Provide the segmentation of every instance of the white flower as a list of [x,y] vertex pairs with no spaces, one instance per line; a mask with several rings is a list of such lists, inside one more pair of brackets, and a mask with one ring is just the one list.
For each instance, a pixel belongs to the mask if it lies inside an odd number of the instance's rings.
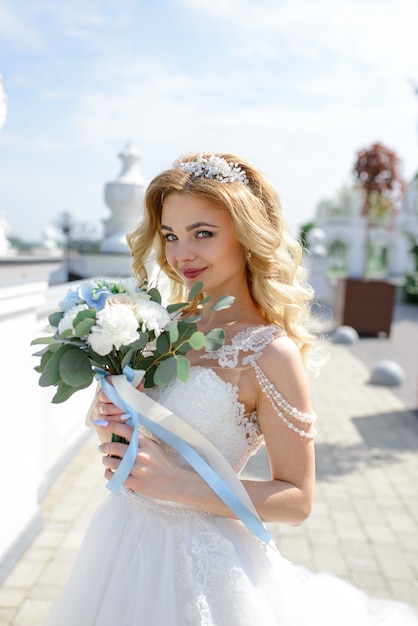
[[[137,289],[137,284],[135,278],[129,278],[123,279],[118,282],[118,286],[121,293],[125,293],[130,296],[134,297],[140,295],[140,293]],[[142,298],[144,295],[148,298],[150,297],[142,291]]]
[[97,313],[96,320],[96,325],[92,327],[91,331],[88,337],[88,341],[95,352],[103,356],[108,354],[114,349],[119,350],[122,345],[128,345],[139,338],[138,327],[138,323],[134,311],[132,307],[123,303],[119,304],[113,304],[108,307],[107,302],[105,307]]
[[73,323],[79,312],[85,310],[89,308],[86,304],[78,304],[66,312],[60,321],[58,325],[58,331],[61,336],[64,331],[69,330],[74,331]]
[[149,300],[147,301],[138,301],[136,307],[136,315],[142,331],[154,331],[155,335],[158,337],[167,324],[170,322],[170,317],[166,309],[154,301]]
[[134,312],[136,311],[136,302],[135,298],[125,293],[119,293],[117,294],[113,294],[107,298],[105,307],[121,306],[122,305],[127,307]]

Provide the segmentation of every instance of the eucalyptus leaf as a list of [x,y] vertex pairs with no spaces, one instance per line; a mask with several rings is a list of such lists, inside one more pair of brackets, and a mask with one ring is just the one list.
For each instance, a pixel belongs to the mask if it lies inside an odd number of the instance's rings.
[[235,299],[233,296],[223,295],[215,301],[213,305],[211,306],[211,310],[217,311],[228,308],[232,305]]
[[51,326],[55,328],[57,328],[59,323],[63,317],[64,316],[64,312],[60,311],[53,313],[49,315],[48,319]]
[[134,342],[130,344],[129,343],[129,348],[138,351],[142,350],[145,347],[149,340],[149,334],[146,332],[140,332],[139,335],[140,335],[138,339]]
[[48,353],[52,354],[50,351],[48,346],[47,346],[41,350],[37,352],[32,354],[32,356],[41,357],[45,354]]
[[190,302],[200,293],[201,293],[203,287],[203,283],[200,281],[196,283],[195,284],[191,290],[188,297],[188,301]]
[[74,349],[69,345],[64,344],[60,346],[58,350],[52,354],[51,358],[47,362],[44,369],[42,374],[39,380],[39,386],[45,387],[59,384],[61,381],[61,377],[59,371],[59,365],[60,361],[64,354],[69,351]]
[[88,356],[79,349],[73,348],[65,353],[60,360],[59,365],[59,371],[62,381],[67,385],[77,388],[90,385],[94,377],[94,376]]
[[74,326],[75,326],[80,322],[85,319],[91,319],[95,320],[96,319],[97,311],[94,309],[84,309],[78,313],[74,320]]
[[161,295],[157,288],[150,288],[147,292],[153,302],[158,302],[156,303],[161,304]]
[[176,377],[177,373],[177,361],[176,357],[172,356],[163,361],[158,365],[154,374],[154,384],[163,387],[167,385]]
[[223,329],[219,328],[216,328],[209,331],[205,334],[205,346],[207,350],[211,351],[215,351],[219,349],[223,346],[225,338],[225,334]]
[[134,360],[135,355],[137,351],[133,349],[129,349],[125,354],[121,362],[121,367],[122,371],[123,369],[126,365],[131,365]]
[[41,357],[40,363],[36,370],[37,371],[41,373],[43,372],[46,366],[46,365],[54,353],[48,348],[47,350]]
[[67,385],[64,383],[60,383],[57,388],[56,392],[52,399],[52,403],[57,404],[61,403],[65,401],[70,397],[77,391],[83,388],[89,387],[90,382],[88,385],[84,385],[77,388]]
[[60,336],[61,336],[62,339],[67,339],[73,336],[73,330],[71,329],[67,329],[63,331]]
[[205,346],[205,336],[202,332],[198,331],[197,331],[190,337],[189,342],[192,348],[196,350],[199,350]]
[[178,323],[178,329],[180,338],[186,337],[190,337],[197,329],[197,327],[195,323],[188,320],[186,321],[181,319]]
[[77,391],[77,389],[62,382],[57,388],[56,392],[52,399],[52,403],[57,404],[61,403],[67,400],[71,395]]
[[169,323],[168,328],[169,336],[170,338],[170,342],[173,344],[178,340],[179,336],[178,323],[174,321],[173,321]]
[[76,337],[83,337],[88,335],[95,324],[96,320],[94,319],[88,318],[84,318],[86,319],[82,319],[79,323],[74,323],[75,333]]
[[190,364],[187,358],[186,358],[182,356],[177,356],[176,360],[177,368],[177,375],[180,380],[184,382],[187,382],[189,374],[189,370]]
[[187,302],[184,302],[180,303],[175,303],[169,304],[166,308],[167,312],[170,314],[171,314],[189,305],[189,303]]
[[156,342],[156,347],[159,354],[163,354],[170,350],[171,345],[170,343],[170,339],[168,334],[164,332],[164,333],[160,334]]
[[51,337],[43,337],[32,340],[30,345],[46,345],[56,343],[58,343],[57,339],[53,337],[49,336]]

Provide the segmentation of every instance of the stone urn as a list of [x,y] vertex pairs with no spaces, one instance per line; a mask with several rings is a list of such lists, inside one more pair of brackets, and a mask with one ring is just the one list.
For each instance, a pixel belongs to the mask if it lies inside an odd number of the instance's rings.
[[138,164],[140,158],[137,150],[132,143],[128,143],[122,152],[118,155],[123,164],[121,172],[115,180],[106,184],[104,193],[105,201],[112,213],[111,217],[104,222],[105,230],[105,237],[101,245],[101,253],[129,254],[129,248],[126,241],[126,234],[138,224],[143,214],[143,203],[147,184],[140,171]]

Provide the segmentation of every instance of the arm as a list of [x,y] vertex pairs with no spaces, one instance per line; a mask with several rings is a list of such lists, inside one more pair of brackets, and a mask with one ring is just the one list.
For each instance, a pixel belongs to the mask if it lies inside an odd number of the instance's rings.
[[[264,434],[271,468],[271,481],[242,481],[263,520],[284,522],[296,525],[303,521],[309,514],[312,505],[314,478],[314,458],[312,441],[294,431],[282,420],[266,395],[262,390],[254,375],[252,395],[254,407],[257,403],[259,421]],[[133,490],[154,498],[173,500],[197,507],[220,516],[231,517],[231,512],[204,481],[192,469],[177,466],[157,443],[142,437],[136,463],[125,485]],[[286,337],[281,337],[268,347],[259,363],[268,377],[290,404],[305,412],[310,412],[309,395],[299,352],[294,343]],[[123,444],[110,444],[102,447],[102,453],[122,456],[124,452]],[[112,431],[129,439],[131,429],[125,424],[112,422]],[[117,459],[105,456],[106,477],[110,478],[119,463]],[[302,428],[308,432],[310,424],[303,424]],[[299,423],[291,417],[289,421],[300,427]]]
[[[312,507],[314,492],[315,468],[313,440],[296,432],[280,417],[267,396],[257,384],[257,409],[259,422],[264,435],[271,473],[271,479],[266,481],[244,480],[243,483],[251,498],[262,520],[268,522],[279,522],[298,525],[308,517]],[[280,337],[266,349],[258,363],[273,385],[291,405],[304,413],[311,413],[310,397],[303,366],[299,351],[294,343],[288,337]],[[206,485],[202,486],[196,478],[185,487],[183,494],[183,501],[188,501],[198,507],[216,514],[230,516],[230,511],[216,497]],[[312,425],[308,423],[301,423],[282,409],[283,417],[297,428],[311,434]]]

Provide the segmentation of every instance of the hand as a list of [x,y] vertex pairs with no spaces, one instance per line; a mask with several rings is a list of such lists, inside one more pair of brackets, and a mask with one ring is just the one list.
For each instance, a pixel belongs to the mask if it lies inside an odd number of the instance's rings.
[[[107,429],[108,425],[115,422],[122,423],[124,422],[123,416],[124,414],[122,410],[111,402],[102,389],[99,389],[96,394],[90,416],[91,423],[95,429],[101,442],[107,442],[111,441],[111,436],[115,428]],[[144,384],[142,381],[137,388],[140,392],[144,390]],[[111,384],[111,378],[107,377],[107,381]]]
[[[190,472],[187,468],[180,467],[170,458],[161,445],[145,436],[140,434],[138,438],[138,451],[134,465],[124,485],[125,487],[148,497],[166,500],[179,501],[180,497],[184,490],[184,485]],[[105,476],[107,480],[111,479],[127,449],[127,445],[119,442],[110,442],[101,444],[99,449],[104,454],[103,461],[105,468]],[[112,432],[130,441],[133,429],[127,424],[115,422],[105,428],[112,428]]]

